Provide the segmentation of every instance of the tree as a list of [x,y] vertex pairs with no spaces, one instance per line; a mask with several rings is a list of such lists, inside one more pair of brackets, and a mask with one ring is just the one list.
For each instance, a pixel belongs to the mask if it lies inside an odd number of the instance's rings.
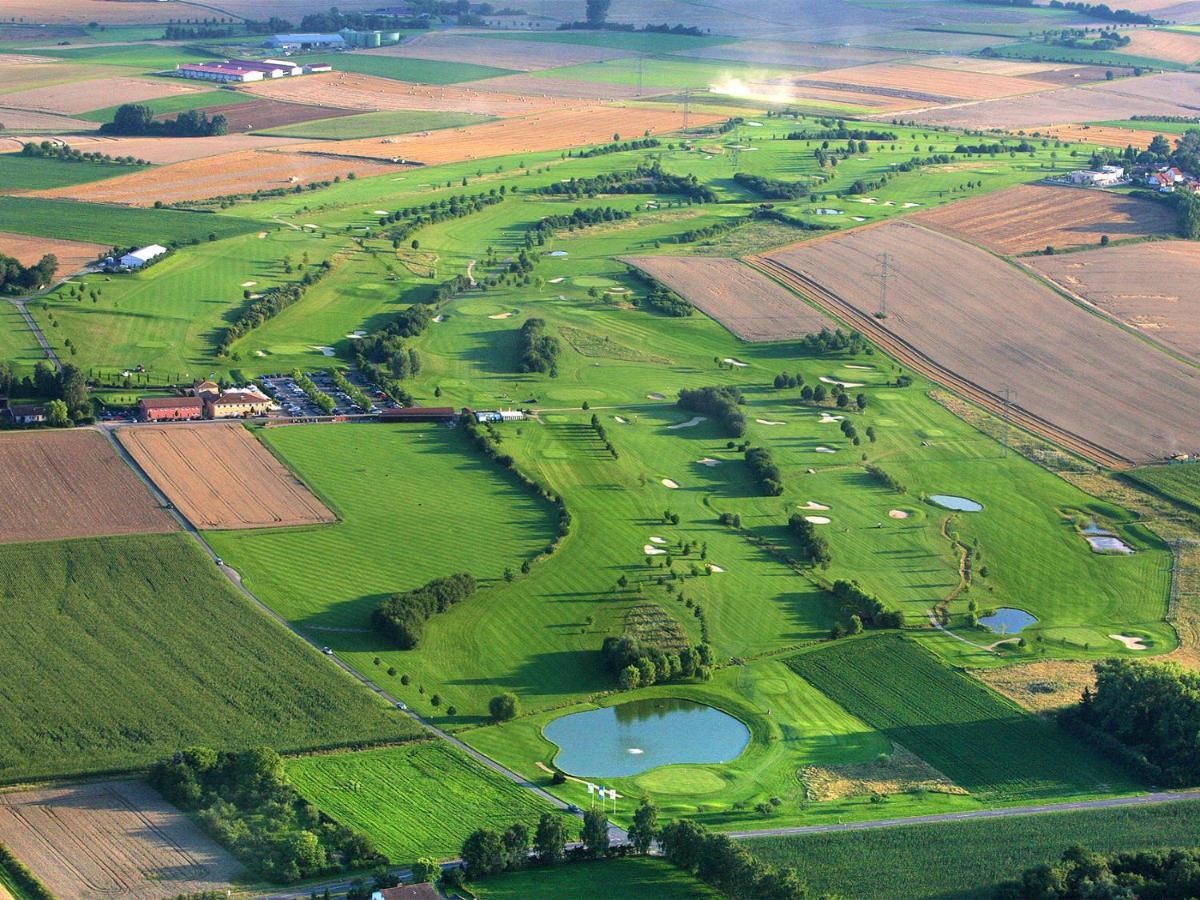
[[609,8],[611,4],[611,0],[586,0],[586,19],[588,24],[593,27],[598,27],[603,26],[606,21]]
[[72,424],[68,411],[68,407],[62,400],[54,399],[47,404],[46,411],[48,424],[55,427],[66,427]]
[[622,670],[619,679],[619,686],[621,690],[626,691],[635,689],[640,686],[641,680],[639,669],[633,665],[629,665]]
[[639,854],[646,854],[657,833],[657,808],[649,799],[644,798],[635,814],[633,825],[629,828],[628,835],[630,841]]
[[584,823],[581,837],[584,845],[591,856],[596,857],[603,855],[609,849],[609,834],[607,817],[603,812],[596,810],[588,810],[584,815]]
[[492,698],[489,702],[489,712],[493,719],[501,722],[510,720],[519,715],[520,705],[518,697],[510,692],[505,692]]
[[503,870],[505,848],[500,835],[489,829],[478,829],[469,836],[462,846],[461,856],[468,873],[473,877],[495,874]]
[[70,413],[75,418],[88,415],[92,411],[85,376],[79,368],[71,364],[65,364],[59,376],[61,399],[65,402]]
[[534,838],[534,848],[540,863],[547,865],[554,865],[564,858],[567,835],[566,827],[562,817],[553,813],[547,812],[541,815],[537,827]]
[[675,865],[692,872],[698,865],[703,854],[707,831],[703,826],[689,819],[681,819],[664,827],[659,838],[660,844],[666,858]]
[[416,883],[435,883],[439,878],[441,874],[441,868],[440,864],[436,858],[428,857],[424,857],[419,859],[411,868],[413,878]]
[[529,836],[527,827],[521,823],[515,823],[506,830],[501,838],[504,849],[504,861],[506,869],[518,869],[524,867],[528,860]]

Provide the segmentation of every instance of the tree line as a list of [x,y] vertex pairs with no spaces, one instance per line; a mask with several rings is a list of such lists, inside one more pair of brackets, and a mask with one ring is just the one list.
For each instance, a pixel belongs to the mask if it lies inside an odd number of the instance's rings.
[[26,375],[18,380],[15,368],[11,363],[0,361],[0,394],[12,398],[47,399],[47,423],[53,426],[63,427],[92,420],[92,405],[86,378],[82,370],[68,362],[58,371],[46,360],[36,362],[32,376]]
[[614,140],[614,142],[578,151],[567,150],[568,158],[573,155],[578,158],[588,158],[620,152],[654,148],[660,146],[660,141],[651,137],[645,137],[641,139],[621,142]]
[[153,109],[141,104],[122,104],[115,113],[113,120],[100,126],[100,132],[107,134],[139,136],[205,137],[228,134],[228,121],[224,115],[218,114],[211,118],[202,110],[184,110],[173,119],[155,120]]
[[1058,862],[1027,868],[1017,880],[1003,883],[993,895],[1001,900],[1021,900],[1025,898],[1163,898],[1192,898],[1200,896],[1200,847],[1181,849],[1161,849],[1105,855],[1075,845],[1065,851]]
[[680,389],[677,404],[680,409],[710,416],[718,420],[722,427],[733,437],[741,437],[745,432],[747,426],[745,414],[741,408],[744,398],[740,389],[735,386],[712,386],[693,389]]
[[236,319],[226,329],[216,349],[216,356],[226,356],[234,342],[303,298],[307,289],[321,280],[332,268],[330,261],[325,259],[317,267],[306,270],[300,281],[266,288],[258,298],[251,301],[239,313]]
[[643,642],[633,635],[606,636],[601,648],[601,656],[605,666],[622,690],[630,690],[655,684],[688,679],[709,680],[711,676],[712,656],[711,647],[703,642],[693,647],[684,647],[675,653]]
[[557,182],[535,189],[534,193],[545,195],[592,196],[599,194],[636,194],[640,193],[680,195],[692,201],[701,203],[716,202],[718,196],[693,174],[681,175],[665,172],[657,160],[648,165],[643,164],[631,170],[603,173],[592,177],[572,178],[566,182]]
[[763,496],[778,496],[783,493],[782,474],[780,469],[773,459],[769,450],[764,447],[750,447],[745,452],[744,457],[751,474]]
[[50,284],[58,269],[59,263],[58,258],[52,253],[47,253],[36,263],[30,266],[24,266],[18,259],[0,253],[0,292],[12,294],[29,292]]
[[545,320],[537,317],[531,317],[524,322],[519,331],[518,340],[519,359],[518,370],[523,373],[539,372],[549,374],[552,378],[558,375],[557,363],[561,350],[561,345],[557,337],[547,334]]
[[405,592],[392,595],[372,612],[372,622],[377,630],[403,650],[411,650],[418,646],[426,621],[435,615],[468,598],[475,592],[477,586],[474,577],[464,572],[430,581],[424,585]]
[[803,198],[809,191],[809,186],[801,182],[790,182],[742,172],[736,172],[733,177],[734,181],[741,186],[767,199],[780,200],[794,200]]
[[[394,248],[399,249],[401,243],[417,230],[440,222],[468,216],[503,201],[507,194],[507,187],[503,185],[498,188],[492,188],[487,192],[480,192],[474,195],[457,195],[414,207],[403,208],[380,218],[379,223],[382,227],[401,222],[401,226],[387,232]],[[417,249],[418,245],[415,241],[412,249]]]
[[146,160],[128,155],[116,157],[100,152],[86,152],[73,148],[64,142],[44,140],[40,142],[27,142],[23,144],[21,155],[30,158],[39,158],[52,159],[67,162],[91,162],[122,166],[143,165],[149,164]]

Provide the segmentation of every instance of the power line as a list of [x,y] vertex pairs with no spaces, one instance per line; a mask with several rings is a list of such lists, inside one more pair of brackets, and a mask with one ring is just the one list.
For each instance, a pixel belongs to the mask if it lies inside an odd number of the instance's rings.
[[878,278],[880,282],[880,293],[879,308],[876,314],[876,318],[886,319],[888,314],[887,306],[889,281],[901,272],[894,264],[890,253],[884,252],[874,257],[879,264],[879,271],[870,273],[872,277]]
[[1001,391],[1003,399],[1003,415],[1004,425],[1003,444],[1005,458],[1008,454],[1010,445],[1011,409],[1015,391],[1011,390],[1009,386],[1005,385]]

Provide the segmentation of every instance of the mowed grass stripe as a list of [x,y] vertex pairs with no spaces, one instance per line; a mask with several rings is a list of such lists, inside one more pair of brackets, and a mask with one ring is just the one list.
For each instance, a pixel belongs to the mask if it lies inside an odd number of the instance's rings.
[[0,184],[5,191],[48,189],[92,182],[140,171],[147,166],[106,164],[99,162],[72,162],[63,160],[28,157],[20,153],[0,154]]
[[464,840],[477,828],[504,829],[518,820],[533,830],[539,817],[552,808],[529,791],[489,769],[445,741],[431,741],[387,749],[306,757],[289,760],[285,768],[302,795],[343,824],[370,835],[393,863],[411,862],[421,856],[457,857]]
[[1110,793],[1133,788],[1127,777],[1060,730],[1026,713],[938,662],[931,654],[903,637],[890,635],[840,642],[791,658],[789,666],[852,713],[917,754],[961,786],[986,799],[1012,800],[1075,794]]

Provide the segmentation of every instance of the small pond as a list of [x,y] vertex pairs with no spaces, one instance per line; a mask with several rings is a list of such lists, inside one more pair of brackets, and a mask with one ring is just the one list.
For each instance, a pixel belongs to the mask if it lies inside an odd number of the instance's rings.
[[1135,551],[1119,538],[1110,534],[1085,534],[1085,538],[1094,552],[1105,554],[1131,554]]
[[966,512],[977,512],[983,509],[982,504],[966,498],[950,495],[933,494],[928,497],[935,504],[948,509]]
[[1037,618],[1022,609],[1000,607],[991,615],[980,617],[979,622],[994,633],[1010,635],[1019,633],[1025,628],[1037,622]]
[[634,775],[661,765],[684,763],[720,763],[735,759],[747,745],[750,735],[748,728],[737,719],[713,707],[677,698],[643,700],[567,715],[551,721],[544,729],[545,736],[560,748],[555,760],[556,765],[566,772],[596,778]]

